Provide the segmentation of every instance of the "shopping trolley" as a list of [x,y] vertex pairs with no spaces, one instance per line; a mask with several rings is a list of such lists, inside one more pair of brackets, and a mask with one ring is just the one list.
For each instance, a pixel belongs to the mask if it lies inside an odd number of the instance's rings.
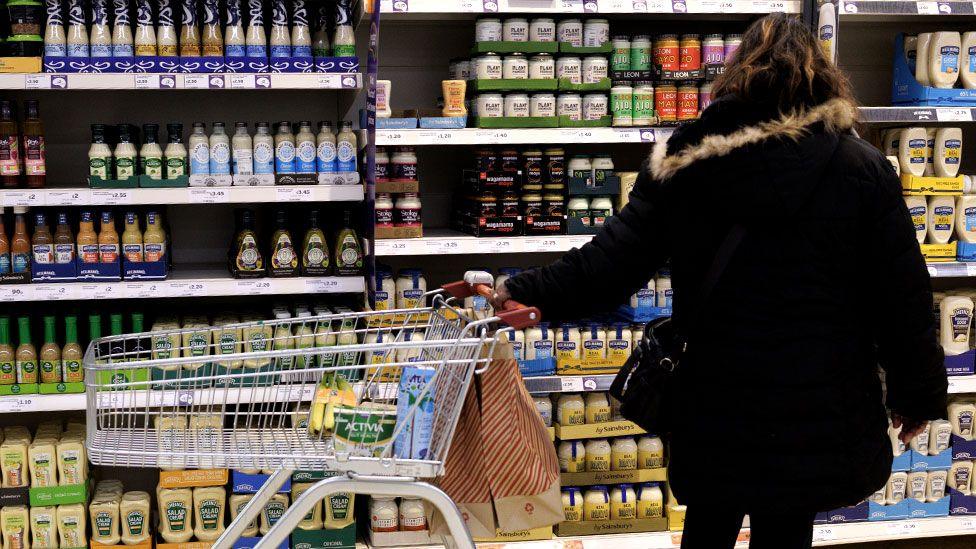
[[[424,294],[423,307],[396,310],[310,315],[287,319],[157,331],[100,338],[89,345],[85,355],[87,414],[87,449],[93,465],[181,469],[271,469],[270,477],[214,544],[219,549],[229,549],[295,470],[334,471],[339,475],[319,481],[298,497],[256,546],[260,549],[277,548],[319,501],[337,492],[424,498],[441,513],[450,532],[449,542],[466,549],[475,547],[457,507],[443,491],[421,480],[440,477],[472,375],[488,368],[498,339],[490,330],[498,322],[510,325],[499,332],[533,324],[541,320],[538,310],[510,303],[492,318],[474,321],[453,301],[477,293],[489,297],[491,275],[469,271],[464,281]],[[426,375],[409,378],[417,392],[396,403],[401,374],[420,371]]]

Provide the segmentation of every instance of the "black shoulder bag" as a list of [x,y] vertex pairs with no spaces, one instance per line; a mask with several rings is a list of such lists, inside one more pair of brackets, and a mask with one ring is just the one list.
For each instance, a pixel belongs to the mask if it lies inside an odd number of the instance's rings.
[[[676,394],[676,374],[682,357],[687,347],[688,337],[678,333],[670,318],[658,318],[646,324],[643,337],[612,383],[608,393],[621,403],[620,411],[622,415],[648,432],[663,435],[669,434],[673,427],[673,417]],[[745,235],[745,227],[735,224],[722,243],[704,280],[694,316],[689,318],[695,319],[701,316],[710,295],[725,269],[733,253]]]

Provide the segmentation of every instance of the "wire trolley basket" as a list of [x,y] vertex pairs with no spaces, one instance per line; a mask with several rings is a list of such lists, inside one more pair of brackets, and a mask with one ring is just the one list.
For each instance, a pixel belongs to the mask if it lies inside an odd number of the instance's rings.
[[[257,506],[264,490],[269,497],[293,470],[330,470],[346,474],[319,484],[353,482],[351,491],[378,494],[409,491],[402,482],[441,476],[466,393],[476,371],[488,368],[497,340],[489,329],[506,315],[538,320],[538,311],[529,309],[480,320],[468,318],[442,289],[428,294],[431,306],[387,311],[350,312],[210,326],[203,325],[99,338],[90,344],[85,355],[87,415],[87,447],[90,461],[96,465],[174,469],[257,469],[278,471],[252,502]],[[229,548],[229,535],[247,524],[261,508],[245,509],[216,545]],[[441,498],[457,512],[451,501],[432,485],[421,484],[419,494],[443,511]],[[449,286],[455,297],[486,292],[485,286],[461,283]],[[324,497],[312,489],[293,503],[296,519],[300,502]],[[448,524],[457,540],[456,524]],[[476,274],[468,273],[473,280],[485,280]],[[458,542],[467,547],[470,536]]]

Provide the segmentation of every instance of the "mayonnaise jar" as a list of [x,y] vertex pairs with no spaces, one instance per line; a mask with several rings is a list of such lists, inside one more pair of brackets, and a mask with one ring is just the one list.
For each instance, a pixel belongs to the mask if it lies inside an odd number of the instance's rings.
[[616,323],[612,325],[607,333],[607,358],[614,363],[619,364],[623,364],[631,354],[631,350],[633,346],[633,335],[628,324],[624,323]]
[[668,308],[672,307],[673,292],[671,284],[671,275],[670,270],[662,269],[657,274],[655,279],[656,293],[656,306],[661,307]]
[[509,278],[516,276],[522,272],[522,269],[511,267],[503,267],[499,269],[499,275],[496,277],[494,287],[495,285],[496,290],[501,288]]
[[604,423],[610,421],[611,413],[609,402],[605,393],[599,392],[593,392],[587,394],[585,398],[585,405],[584,409],[585,423],[589,424]]
[[555,353],[557,362],[570,361],[579,361],[581,358],[581,344],[582,342],[579,330],[575,324],[568,323],[564,323],[556,330]]
[[622,484],[613,487],[610,493],[610,518],[613,520],[628,520],[636,518],[637,513],[636,502],[636,495],[631,484]]
[[639,439],[637,446],[638,456],[637,468],[642,469],[650,469],[663,467],[664,463],[664,447],[661,439],[655,436],[644,436]]
[[525,360],[525,351],[524,347],[525,341],[525,333],[521,330],[512,330],[507,332],[510,343],[512,347],[514,357],[518,360]]
[[558,460],[561,472],[573,473],[578,472],[583,472],[586,470],[585,455],[586,455],[584,443],[582,441],[575,440],[571,441],[561,441],[558,448],[557,453]]
[[639,486],[637,501],[637,519],[655,518],[659,518],[663,516],[663,493],[660,488],[658,483],[645,483]]
[[630,303],[630,307],[637,309],[644,309],[654,307],[656,303],[655,294],[655,279],[650,279],[643,288],[639,289],[635,294],[631,296]]
[[586,490],[584,497],[583,508],[583,516],[585,521],[605,521],[610,519],[610,500],[607,487],[602,485],[595,485]]
[[611,453],[611,444],[605,439],[591,439],[586,442],[585,447],[585,460],[587,472],[610,471]]
[[621,437],[614,440],[611,446],[611,470],[618,471],[637,469],[638,461],[638,447],[632,437]]
[[377,266],[376,275],[375,305],[374,310],[379,311],[395,309],[396,304],[396,283],[393,279],[392,272],[388,267]]
[[585,405],[583,397],[577,394],[562,394],[557,401],[557,421],[562,426],[581,425],[585,424]]
[[554,357],[554,333],[547,322],[542,322],[537,326],[530,327],[525,330],[525,351],[526,359],[530,360],[542,358],[550,358]]
[[589,323],[581,333],[582,343],[582,359],[585,361],[606,359],[607,355],[606,343],[607,335],[602,326],[596,323]]
[[569,487],[562,490],[562,500],[563,504],[564,520],[568,522],[578,522],[583,520],[583,497],[579,488],[573,487]]
[[427,283],[420,269],[411,268],[401,270],[395,283],[396,295],[396,308],[401,309],[410,309],[424,306],[422,296],[427,290]]
[[552,403],[548,396],[533,396],[532,398],[536,409],[542,419],[544,424],[548,427],[552,426],[553,421],[552,410]]

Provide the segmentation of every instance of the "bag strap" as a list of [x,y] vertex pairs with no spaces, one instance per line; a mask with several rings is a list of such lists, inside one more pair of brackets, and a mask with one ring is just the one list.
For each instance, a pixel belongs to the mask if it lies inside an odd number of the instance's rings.
[[727,266],[733,254],[745,236],[746,230],[743,225],[736,223],[732,227],[720,246],[706,275],[701,287],[700,297],[696,305],[695,313],[693,318],[699,319],[704,312],[705,305]]

